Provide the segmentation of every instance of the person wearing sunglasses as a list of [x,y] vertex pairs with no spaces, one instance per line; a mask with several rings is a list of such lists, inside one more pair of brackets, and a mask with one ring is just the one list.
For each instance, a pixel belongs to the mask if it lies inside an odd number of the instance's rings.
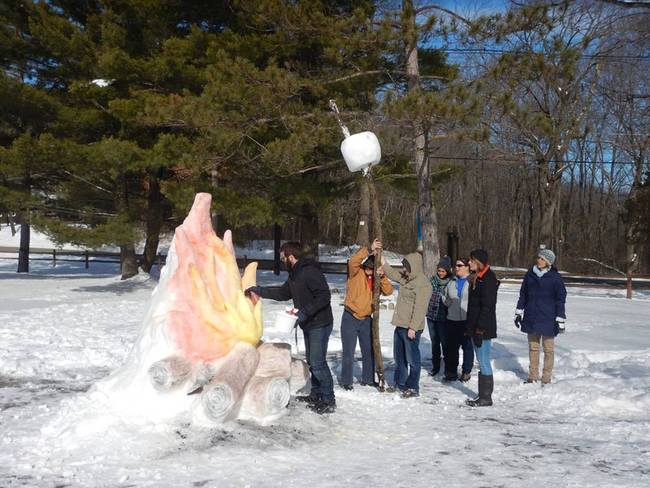
[[[445,326],[446,349],[445,354],[445,374],[442,381],[449,382],[459,380],[465,382],[471,380],[471,373],[474,361],[474,351],[471,337],[466,334],[467,314],[469,291],[468,278],[470,274],[468,258],[458,258],[455,263],[455,275],[448,284],[443,295],[443,302],[447,307],[447,318]],[[458,378],[459,350],[462,346],[463,353],[462,376]]]
[[515,326],[528,335],[529,355],[529,371],[528,378],[523,382],[528,384],[537,382],[539,378],[540,343],[544,353],[543,369],[541,379],[542,386],[551,382],[552,373],[554,362],[554,340],[557,335],[565,331],[565,306],[567,293],[562,277],[554,266],[556,257],[551,249],[543,248],[538,251],[535,264],[528,271],[524,277],[521,287],[515,315]]

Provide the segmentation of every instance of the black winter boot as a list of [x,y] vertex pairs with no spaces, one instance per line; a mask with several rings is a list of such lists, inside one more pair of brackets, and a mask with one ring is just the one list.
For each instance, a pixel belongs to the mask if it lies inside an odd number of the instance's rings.
[[472,400],[466,400],[466,404],[469,406],[475,407],[492,406],[493,404],[491,396],[493,391],[493,375],[484,375],[479,372],[478,384],[479,388],[478,397]]
[[309,405],[318,403],[321,399],[320,395],[315,395],[311,393],[309,395],[297,396],[296,395],[295,400],[299,402],[303,402],[309,404]]

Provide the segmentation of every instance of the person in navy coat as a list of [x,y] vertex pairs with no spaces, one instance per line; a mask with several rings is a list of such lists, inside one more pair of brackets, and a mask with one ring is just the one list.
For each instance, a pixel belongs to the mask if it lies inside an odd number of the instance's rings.
[[516,308],[515,325],[528,335],[529,353],[530,364],[528,377],[525,383],[536,383],[539,378],[539,368],[540,342],[544,353],[543,371],[541,379],[542,385],[550,383],[554,361],[554,337],[565,331],[565,313],[566,289],[561,275],[553,265],[556,257],[552,250],[543,247],[538,253],[535,265],[526,273],[521,286],[520,293]]

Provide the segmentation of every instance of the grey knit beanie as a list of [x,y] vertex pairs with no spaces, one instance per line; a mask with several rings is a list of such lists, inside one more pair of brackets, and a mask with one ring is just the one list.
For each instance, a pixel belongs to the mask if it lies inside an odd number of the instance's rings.
[[540,249],[538,252],[538,256],[545,260],[549,265],[549,266],[553,266],[554,263],[556,259],[556,257],[553,251],[547,248],[543,248],[545,249]]

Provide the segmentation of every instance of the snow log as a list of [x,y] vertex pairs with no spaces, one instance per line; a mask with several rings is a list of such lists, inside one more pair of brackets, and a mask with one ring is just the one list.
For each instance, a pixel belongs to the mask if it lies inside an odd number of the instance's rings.
[[171,356],[157,361],[150,366],[148,370],[148,374],[151,382],[155,390],[163,392],[172,390],[182,385],[190,376],[192,372],[192,366],[190,362],[178,356]]
[[255,347],[245,342],[238,342],[221,362],[215,374],[208,384],[203,387],[201,402],[206,416],[211,420],[217,422],[224,422],[231,414],[235,414],[243,396],[246,385],[253,375],[258,364],[259,355]]
[[293,358],[291,362],[291,375],[289,381],[290,387],[290,391],[294,394],[300,390],[306,385],[309,378],[309,368],[306,362],[300,359]]
[[272,377],[254,376],[247,385],[243,400],[241,405],[239,417],[245,419],[252,419],[262,424],[276,419],[283,413],[290,399],[290,388],[287,380],[279,377]]
[[257,348],[260,358],[258,366],[254,376],[267,377],[279,377],[288,380],[291,375],[291,348],[290,344],[282,343],[264,343]]

